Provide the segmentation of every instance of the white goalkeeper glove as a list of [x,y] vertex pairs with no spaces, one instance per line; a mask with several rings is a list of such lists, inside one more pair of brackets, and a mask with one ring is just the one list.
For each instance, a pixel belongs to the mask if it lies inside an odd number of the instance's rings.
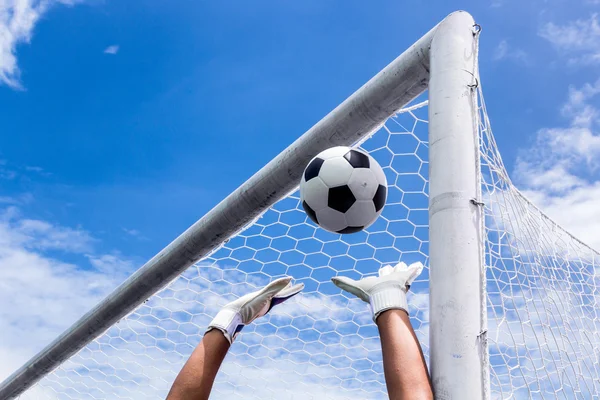
[[332,278],[334,284],[344,290],[356,296],[369,304],[373,315],[373,322],[384,311],[391,309],[404,309],[408,314],[408,307],[406,297],[406,293],[414,280],[421,273],[423,266],[421,262],[414,263],[408,266],[402,261],[394,267],[388,265],[379,269],[379,277],[372,276],[356,281],[350,278],[341,276]]
[[291,285],[291,277],[285,277],[273,281],[262,289],[258,291],[247,294],[228,304],[218,313],[209,325],[207,332],[213,329],[219,329],[231,344],[243,327],[257,318],[264,316],[267,313],[275,306],[287,300],[297,294],[304,288],[304,284]]

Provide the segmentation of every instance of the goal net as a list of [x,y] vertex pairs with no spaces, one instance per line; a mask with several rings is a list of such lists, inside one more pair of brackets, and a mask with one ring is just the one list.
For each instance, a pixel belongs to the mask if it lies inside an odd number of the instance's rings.
[[494,398],[532,398],[591,399],[600,397],[600,267],[600,255],[554,222],[535,206],[511,183],[494,140],[483,100],[480,93],[480,134],[481,180],[485,206],[485,256],[488,299],[488,341],[491,366],[491,387]]
[[[419,97],[411,105],[400,110],[357,145],[369,153],[383,166],[389,185],[387,202],[378,221],[363,232],[347,235],[331,234],[315,226],[302,210],[297,191],[292,192],[166,286],[23,393],[20,399],[164,399],[177,374],[201,338],[209,322],[223,305],[285,274],[306,285],[303,292],[245,328],[232,346],[217,377],[211,398],[270,399],[358,399],[387,397],[378,332],[367,306],[361,300],[347,295],[329,281],[338,274],[358,279],[373,274],[384,264],[422,262],[426,267],[408,294],[411,321],[429,363],[430,308],[429,303],[429,179],[428,106],[426,97]],[[511,182],[494,141],[480,87],[471,91],[476,105],[481,198],[472,201],[484,211],[482,251],[485,267],[487,329],[479,333],[489,349],[483,370],[489,372],[490,399],[551,398],[598,398],[600,394],[600,255],[564,230],[526,199]]]
[[[390,183],[387,203],[378,222],[363,232],[350,235],[331,234],[316,227],[302,210],[297,191],[284,198],[211,255],[194,266],[42,380],[21,398],[76,399],[137,399],[164,398],[175,377],[199,340],[209,321],[225,303],[286,274],[305,284],[304,293],[245,328],[233,345],[215,383],[214,398],[313,398],[317,399],[386,398],[378,332],[365,303],[345,294],[332,284],[329,278],[341,274],[357,279],[374,273],[383,264],[420,261],[428,266],[428,175],[427,108],[425,103],[401,110],[359,146],[382,164]],[[492,398],[592,398],[600,394],[600,294],[599,255],[544,215],[513,186],[504,167],[480,95],[479,100],[479,122],[482,190],[485,215],[485,253],[488,300],[488,338]],[[412,323],[428,359],[428,272],[427,268],[411,288],[408,298]]]

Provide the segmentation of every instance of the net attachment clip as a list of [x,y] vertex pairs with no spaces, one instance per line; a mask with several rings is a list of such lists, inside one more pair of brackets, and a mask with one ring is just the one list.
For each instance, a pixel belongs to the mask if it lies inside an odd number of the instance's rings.
[[467,87],[468,87],[472,90],[473,90],[479,87],[479,81],[477,77],[474,77],[475,81],[476,82],[472,84],[468,84]]

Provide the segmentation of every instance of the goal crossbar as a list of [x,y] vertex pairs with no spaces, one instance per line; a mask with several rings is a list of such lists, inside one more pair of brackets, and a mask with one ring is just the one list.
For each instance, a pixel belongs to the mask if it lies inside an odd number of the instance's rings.
[[[354,144],[379,128],[389,117],[428,88],[430,77],[431,61],[430,50],[439,30],[443,27],[445,39],[436,39],[440,62],[452,61],[451,53],[460,54],[472,50],[472,44],[461,40],[474,24],[472,17],[467,12],[456,12],[447,17],[298,139],[149,261],[102,301],[0,385],[0,399],[8,399],[16,397],[112,326],[193,264],[209,254],[250,223],[276,202],[296,188],[305,166],[312,157],[329,147]],[[437,347],[450,342],[452,338],[437,340],[435,329],[432,329],[432,371],[435,384],[443,385],[445,390],[466,392],[468,385],[461,388],[446,387],[447,375],[441,368],[448,368],[452,363],[440,362],[440,369],[435,366]],[[453,85],[465,83],[460,79],[450,81],[450,86],[438,85],[444,95],[457,89]],[[452,199],[442,196],[436,199],[441,200],[447,209],[452,208]],[[442,75],[453,72],[441,67],[439,80],[445,79]],[[444,302],[443,296],[451,296],[455,294],[443,293],[435,300]],[[441,194],[455,192],[451,187],[444,187]],[[452,123],[443,115],[438,123]],[[463,119],[455,128],[460,129],[466,123]],[[461,68],[460,64],[449,62],[453,68]],[[436,101],[430,96],[430,103],[435,107]],[[445,257],[447,252],[441,252],[438,257]],[[437,261],[432,255],[432,265]],[[436,239],[432,238],[432,249]],[[477,381],[474,386],[482,386]]]

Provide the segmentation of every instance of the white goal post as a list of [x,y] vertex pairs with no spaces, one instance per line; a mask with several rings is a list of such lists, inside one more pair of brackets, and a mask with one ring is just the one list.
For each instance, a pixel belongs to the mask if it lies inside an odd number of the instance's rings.
[[[423,261],[427,268],[408,294],[412,323],[427,357],[436,399],[587,398],[600,395],[600,361],[600,283],[599,254],[575,239],[527,201],[509,180],[494,141],[482,97],[477,64],[479,27],[466,11],[452,13],[132,275],[112,293],[0,385],[0,399],[162,398],[220,303],[285,274],[306,285],[305,292],[247,329],[232,347],[215,385],[215,393],[243,398],[382,398],[386,396],[378,339],[360,301],[344,295],[328,281],[337,273],[359,277],[375,273],[382,263]],[[389,178],[388,200],[379,220],[364,232],[339,236],[316,228],[302,211],[296,191],[305,165],[319,152],[336,145],[361,146],[378,160]],[[428,100],[405,107],[428,90]]]
[[432,41],[430,51],[429,105],[429,167],[430,315],[430,369],[437,399],[489,399],[486,328],[485,275],[483,267],[483,209],[477,205],[481,200],[479,177],[479,163],[476,91],[478,85],[477,74],[477,44],[475,38],[479,31],[472,18],[468,14],[458,13],[443,21],[437,29]]

